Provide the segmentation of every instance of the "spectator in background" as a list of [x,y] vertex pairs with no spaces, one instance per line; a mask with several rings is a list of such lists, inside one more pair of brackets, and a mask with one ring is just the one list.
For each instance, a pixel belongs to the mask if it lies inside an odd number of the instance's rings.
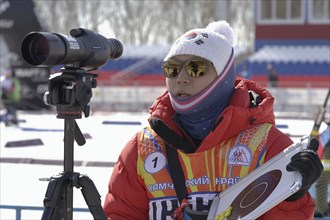
[[267,68],[268,72],[268,76],[269,86],[272,87],[277,87],[278,78],[274,67],[272,64],[268,64]]
[[3,104],[7,111],[5,116],[4,119],[6,126],[8,126],[12,124],[17,125],[18,123],[16,105],[20,100],[21,98],[21,89],[19,80],[15,77],[13,75],[11,71],[9,70],[5,70],[3,75],[1,75],[1,97]]

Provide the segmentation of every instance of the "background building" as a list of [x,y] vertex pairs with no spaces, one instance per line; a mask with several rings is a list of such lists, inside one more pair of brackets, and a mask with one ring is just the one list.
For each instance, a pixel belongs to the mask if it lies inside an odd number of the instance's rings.
[[254,0],[255,16],[255,53],[247,59],[246,64],[249,68],[252,74],[252,78],[263,83],[267,81],[267,64],[273,64],[279,79],[279,86],[286,87],[303,87],[307,86],[328,88],[330,84],[330,0],[276,0],[262,1]]

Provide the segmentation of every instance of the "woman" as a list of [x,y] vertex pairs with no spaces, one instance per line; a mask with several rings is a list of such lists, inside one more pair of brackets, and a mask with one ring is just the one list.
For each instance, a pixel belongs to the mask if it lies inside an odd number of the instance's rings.
[[[105,199],[104,208],[106,214],[109,219],[159,219],[184,218],[185,210],[202,211],[207,212],[215,195],[237,181],[293,143],[291,139],[276,129],[273,111],[274,99],[265,88],[252,81],[236,78],[234,67],[233,32],[228,23],[224,21],[210,23],[206,29],[195,29],[187,32],[176,41],[165,58],[162,66],[166,80],[167,90],[158,97],[150,109],[149,126],[136,134],[127,144],[121,153],[112,174],[109,184],[109,191]],[[290,163],[290,170],[299,170],[303,175],[304,180],[302,189],[288,199],[264,214],[260,219],[313,219],[314,203],[307,190],[320,174],[322,166],[315,152],[304,153]],[[173,179],[182,177],[174,174],[182,168],[185,190],[183,199],[178,199],[180,192],[178,187],[174,187]],[[173,159],[168,152],[174,152],[178,159],[177,165],[171,165]],[[305,163],[314,169],[306,171]],[[301,167],[301,160],[306,161]],[[196,219],[193,215],[189,218]]]

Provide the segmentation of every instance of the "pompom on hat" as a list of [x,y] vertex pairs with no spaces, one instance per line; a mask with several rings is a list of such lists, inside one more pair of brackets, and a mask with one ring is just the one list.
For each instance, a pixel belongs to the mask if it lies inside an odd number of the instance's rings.
[[225,21],[221,20],[222,21],[212,22],[205,28],[194,29],[187,32],[180,37],[173,45],[164,60],[165,61],[174,56],[179,55],[192,55],[201,57],[208,60],[212,62],[215,68],[218,75],[221,75],[229,64],[231,66],[228,62],[233,62],[233,58],[234,54],[233,46],[234,36],[233,31],[229,24]]

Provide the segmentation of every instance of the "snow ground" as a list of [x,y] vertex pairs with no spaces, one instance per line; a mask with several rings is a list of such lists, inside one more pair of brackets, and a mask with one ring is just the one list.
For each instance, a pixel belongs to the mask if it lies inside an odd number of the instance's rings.
[[[64,157],[64,144],[63,140],[64,130],[64,119],[57,119],[55,115],[43,113],[38,114],[21,112],[18,117],[22,121],[19,126],[7,127],[2,123],[0,123],[1,139],[0,157],[2,161],[0,164],[0,205],[5,206],[28,206],[39,207],[40,209],[36,211],[32,210],[23,210],[20,219],[40,219],[43,212],[43,199],[47,190],[48,182],[38,180],[41,178],[48,178],[63,171],[62,161]],[[82,163],[74,167],[74,171],[79,173],[88,175],[93,181],[101,197],[102,205],[107,191],[107,184],[113,168],[109,162],[116,162],[118,156],[121,150],[128,140],[139,130],[147,124],[147,113],[138,114],[124,113],[109,113],[105,114],[98,114],[92,115],[86,118],[76,120],[82,133],[86,136],[86,144],[82,146],[78,146],[75,142],[74,151],[74,161]],[[294,141],[299,141],[300,137],[304,135],[308,135],[313,125],[313,121],[309,120],[277,119],[276,124],[282,131],[291,135]],[[74,188],[73,207],[87,209],[87,206],[80,189]],[[13,141],[33,140],[34,139],[40,139],[43,143],[38,145],[19,147],[6,147],[7,144]],[[5,220],[16,219],[14,210],[8,209],[0,209],[0,219]],[[86,209],[85,212],[74,212],[74,219],[92,219],[91,215]],[[37,162],[56,160],[59,165],[44,165]],[[106,166],[89,166],[93,162],[107,162]],[[8,160],[11,159],[15,162],[4,162],[4,159]],[[36,164],[30,164],[29,161],[35,161]]]
[[[18,119],[26,121],[15,127],[5,127],[4,123],[1,123],[1,158],[25,158],[30,159],[53,160],[62,161],[64,157],[64,143],[63,139],[64,133],[64,119],[57,119],[55,115],[45,114],[20,114]],[[86,138],[86,144],[82,146],[78,146],[75,142],[74,151],[74,161],[83,161],[83,163],[94,162],[116,162],[118,156],[122,148],[135,132],[139,130],[147,123],[145,114],[136,115],[118,114],[111,114],[109,115],[97,115],[86,118],[76,120],[81,132],[85,135],[89,134],[90,138]],[[39,178],[48,178],[65,170],[62,164],[56,165],[49,165],[21,163],[1,163],[0,170],[1,179],[0,186],[0,205],[25,206],[34,206],[43,207],[43,201],[48,185],[48,181],[39,181]],[[101,197],[102,203],[107,191],[107,184],[112,171],[112,166],[103,167],[83,166],[75,166],[73,171],[88,175],[93,181]],[[28,146],[22,147],[4,147],[8,142],[22,140],[30,140],[33,139],[42,139],[43,145]],[[74,208],[88,208],[80,190],[80,189],[74,188]],[[42,211],[22,211],[22,219],[40,219],[42,215]],[[15,219],[15,212],[12,210],[0,209],[0,219]],[[74,213],[74,219],[91,219],[90,213],[85,212],[83,213]],[[132,125],[123,124],[124,122],[134,123]]]

